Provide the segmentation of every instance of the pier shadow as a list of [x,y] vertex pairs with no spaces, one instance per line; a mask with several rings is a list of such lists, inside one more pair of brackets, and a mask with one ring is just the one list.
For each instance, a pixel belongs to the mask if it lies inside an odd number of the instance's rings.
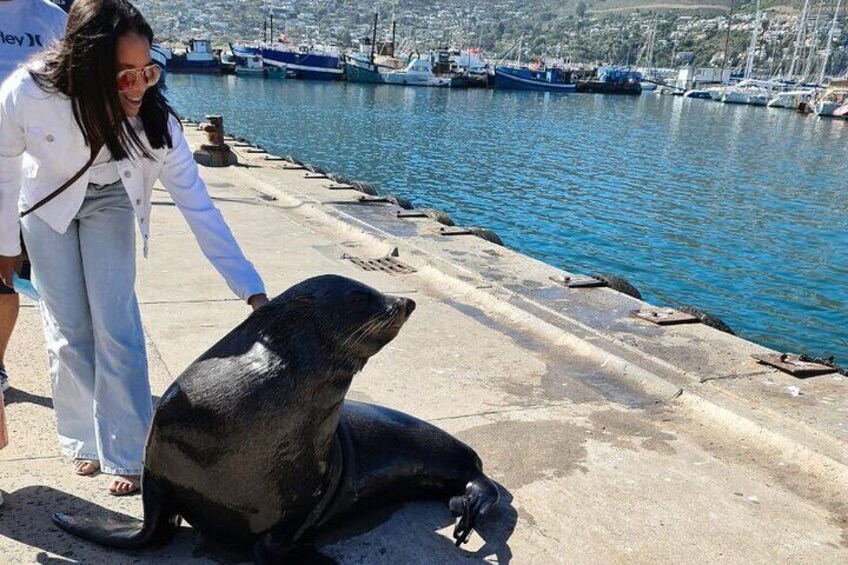
[[[500,565],[510,564],[512,556],[508,541],[517,523],[517,513],[512,506],[512,496],[498,484],[502,501],[485,518],[474,535],[483,539],[485,543],[474,552],[456,548],[450,540],[437,531],[453,525],[454,521],[447,510],[446,501],[411,502],[399,508],[384,508],[330,529],[315,540],[320,552],[341,564],[357,562],[372,552],[374,560],[380,560],[391,544],[391,555],[405,563],[418,563],[422,565],[489,564],[494,555]],[[80,540],[64,532],[52,523],[51,516],[55,512],[121,521],[131,519],[127,515],[107,509],[95,503],[47,486],[31,486],[5,493],[6,503],[0,509],[0,535],[35,549],[38,553],[35,563],[56,564],[122,561],[117,555],[124,555],[136,562],[166,558],[180,563],[200,556],[227,565],[252,562],[251,550],[230,547],[205,537],[188,527],[180,528],[172,542],[164,547],[148,550],[109,550]],[[397,512],[404,514],[395,520],[390,520]],[[383,526],[380,532],[370,533],[377,526]],[[361,539],[350,539],[357,536],[365,536]]]
[[36,395],[16,388],[12,388],[4,393],[4,397],[6,405],[18,403],[28,403],[33,404],[53,410],[53,401],[51,397]]

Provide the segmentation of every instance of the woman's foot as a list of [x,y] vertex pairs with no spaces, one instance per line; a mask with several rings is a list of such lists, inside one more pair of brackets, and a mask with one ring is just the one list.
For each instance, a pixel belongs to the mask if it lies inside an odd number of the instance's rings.
[[136,475],[126,476],[121,476],[119,475],[114,478],[112,483],[109,488],[109,493],[115,496],[122,496],[131,495],[140,492],[140,476]]
[[92,475],[100,470],[100,464],[98,460],[79,459],[75,459],[73,463],[74,467],[74,471],[77,475],[86,476]]

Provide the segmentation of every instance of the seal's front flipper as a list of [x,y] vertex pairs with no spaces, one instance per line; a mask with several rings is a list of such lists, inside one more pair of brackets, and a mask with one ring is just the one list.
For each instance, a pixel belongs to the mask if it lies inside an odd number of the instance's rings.
[[274,541],[272,534],[267,534],[254,545],[254,562],[258,565],[287,565],[291,564],[304,565],[339,565],[336,560],[322,553],[313,545],[300,545],[294,546],[282,544]]
[[171,540],[181,521],[180,517],[171,511],[159,485],[152,480],[143,477],[142,495],[144,511],[144,521],[120,515],[107,519],[76,515],[72,516],[59,513],[53,514],[52,519],[60,528],[74,535],[101,545],[124,549],[135,549],[164,544]]
[[481,518],[499,502],[499,493],[495,484],[483,474],[467,483],[465,494],[451,498],[449,502],[451,513],[458,518],[453,534],[457,548],[468,541],[471,533]]

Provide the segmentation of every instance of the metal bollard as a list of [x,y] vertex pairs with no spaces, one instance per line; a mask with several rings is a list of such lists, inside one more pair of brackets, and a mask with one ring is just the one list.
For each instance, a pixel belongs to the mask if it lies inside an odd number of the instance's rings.
[[201,124],[199,128],[207,134],[207,143],[202,143],[200,149],[194,151],[194,159],[198,164],[211,167],[223,167],[238,164],[238,158],[224,141],[225,133],[223,123],[223,117],[220,115],[207,115],[205,119],[209,122]]

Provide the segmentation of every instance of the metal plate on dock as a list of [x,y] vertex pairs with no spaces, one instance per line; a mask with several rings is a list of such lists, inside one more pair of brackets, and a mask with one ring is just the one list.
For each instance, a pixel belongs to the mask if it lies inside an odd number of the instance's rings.
[[550,277],[550,280],[571,288],[588,288],[608,286],[606,282],[595,278],[584,275],[556,275]]
[[283,165],[281,168],[284,170],[304,170],[307,168],[306,167],[299,165],[293,164],[289,164],[291,165]]
[[276,156],[270,155],[266,155],[263,160],[270,161],[285,161],[287,160],[283,157]]
[[694,315],[668,308],[653,307],[655,308],[645,308],[632,312],[634,316],[658,325],[670,325],[690,323],[697,323],[700,321]]
[[427,214],[418,211],[410,210],[401,210],[396,213],[396,218],[426,218]]
[[823,364],[813,362],[801,361],[798,355],[785,353],[783,354],[755,354],[751,357],[763,364],[771,366],[799,378],[803,378],[831,373],[837,372],[837,369]]
[[332,190],[356,190],[353,186],[342,184],[334,184],[332,185],[327,185],[325,188]]
[[259,148],[249,148],[245,151],[248,153],[267,153],[267,151],[263,149]]
[[385,197],[375,196],[369,196],[365,195],[357,198],[358,202],[366,204],[377,203],[392,203],[389,199]]
[[308,172],[304,174],[304,178],[307,179],[328,179],[327,175],[322,173],[314,173]]
[[407,274],[416,272],[416,269],[405,264],[393,257],[389,256],[377,259],[369,260],[346,254],[344,258],[348,259],[355,264],[364,270],[369,271],[380,271],[392,274]]
[[475,235],[473,231],[464,228],[458,227],[440,227],[439,230],[440,235],[447,236],[471,235]]

